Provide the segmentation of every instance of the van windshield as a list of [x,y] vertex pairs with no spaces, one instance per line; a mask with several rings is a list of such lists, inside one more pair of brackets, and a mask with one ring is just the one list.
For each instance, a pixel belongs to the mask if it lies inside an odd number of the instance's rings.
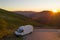
[[25,30],[22,29],[18,29],[17,32],[21,33]]

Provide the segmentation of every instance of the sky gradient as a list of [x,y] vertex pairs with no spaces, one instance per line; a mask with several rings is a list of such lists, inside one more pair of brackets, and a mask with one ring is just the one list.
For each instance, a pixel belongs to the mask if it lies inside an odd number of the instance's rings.
[[0,8],[11,11],[38,11],[47,10],[56,9],[60,9],[60,0],[0,0]]

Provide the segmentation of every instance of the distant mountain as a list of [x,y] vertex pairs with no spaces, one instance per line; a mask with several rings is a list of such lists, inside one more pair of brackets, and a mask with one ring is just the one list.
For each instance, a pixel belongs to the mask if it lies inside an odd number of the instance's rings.
[[37,20],[40,22],[45,23],[49,22],[52,16],[52,12],[50,11],[41,11],[43,12],[36,13],[32,18],[32,19]]
[[50,11],[44,11],[37,13],[31,18],[35,20],[36,20],[36,21],[41,23],[42,24],[48,25],[52,27],[52,26],[58,28],[56,27],[60,28],[60,12],[57,12],[56,14]]
[[32,16],[38,12],[28,11],[14,11],[15,13],[23,15],[31,18],[32,17],[34,17]]

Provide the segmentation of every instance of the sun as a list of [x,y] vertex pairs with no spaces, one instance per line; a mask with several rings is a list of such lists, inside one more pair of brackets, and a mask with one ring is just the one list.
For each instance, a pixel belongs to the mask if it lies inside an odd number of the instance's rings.
[[52,12],[57,13],[59,11],[57,10],[52,10]]

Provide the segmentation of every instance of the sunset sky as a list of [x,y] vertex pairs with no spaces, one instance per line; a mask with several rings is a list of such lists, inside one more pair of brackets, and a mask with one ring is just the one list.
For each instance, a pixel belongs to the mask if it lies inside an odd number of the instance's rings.
[[0,0],[0,8],[11,11],[40,11],[45,10],[58,9],[59,11],[60,7],[60,0]]

